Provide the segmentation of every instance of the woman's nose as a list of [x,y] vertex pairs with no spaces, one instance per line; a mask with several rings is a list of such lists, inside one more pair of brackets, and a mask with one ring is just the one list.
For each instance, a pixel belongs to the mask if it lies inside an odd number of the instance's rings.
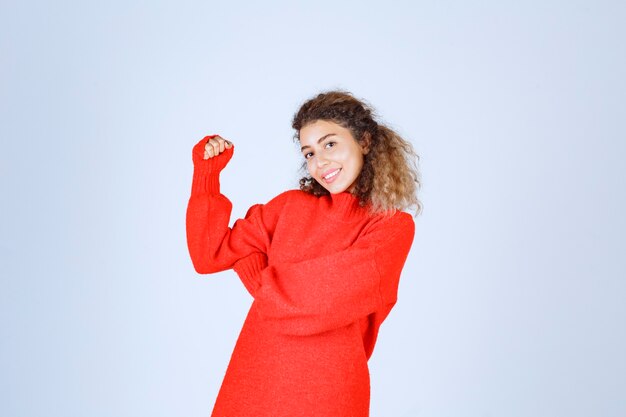
[[320,168],[325,166],[328,165],[328,160],[322,155],[318,155],[316,161],[317,159],[317,166]]

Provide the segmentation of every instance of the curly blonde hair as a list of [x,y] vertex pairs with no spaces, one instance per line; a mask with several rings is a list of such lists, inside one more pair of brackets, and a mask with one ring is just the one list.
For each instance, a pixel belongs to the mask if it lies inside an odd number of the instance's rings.
[[[417,197],[417,192],[421,186],[420,175],[417,165],[419,158],[411,144],[390,128],[377,122],[374,109],[365,102],[354,97],[349,91],[333,90],[320,93],[303,103],[293,118],[292,127],[296,130],[294,140],[300,142],[300,130],[307,125],[318,120],[332,121],[349,130],[357,142],[368,147],[369,151],[364,157],[364,164],[357,180],[354,192],[362,206],[369,205],[372,213],[385,212],[393,213],[396,209],[402,210],[413,207],[417,216],[422,210],[422,204]],[[301,190],[316,196],[329,195],[328,191],[312,177],[307,175],[299,180]],[[300,169],[306,173],[306,160]]]

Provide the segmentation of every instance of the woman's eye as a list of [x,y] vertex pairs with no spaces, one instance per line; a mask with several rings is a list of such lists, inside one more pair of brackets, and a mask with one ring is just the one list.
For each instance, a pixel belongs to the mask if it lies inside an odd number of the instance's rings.
[[329,147],[329,145],[331,145],[330,147],[333,147],[336,143],[337,142],[330,141],[331,142],[327,142],[325,145],[325,147]]
[[310,151],[309,153],[304,154],[304,158],[306,159],[310,159],[308,158],[313,155]]

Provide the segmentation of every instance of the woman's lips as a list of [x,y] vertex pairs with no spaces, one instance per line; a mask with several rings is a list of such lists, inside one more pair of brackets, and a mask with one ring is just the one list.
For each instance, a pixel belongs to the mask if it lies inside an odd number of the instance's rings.
[[[341,169],[338,169],[333,171],[324,177],[324,181],[327,183],[332,183],[337,177]],[[330,177],[327,176],[330,175]]]

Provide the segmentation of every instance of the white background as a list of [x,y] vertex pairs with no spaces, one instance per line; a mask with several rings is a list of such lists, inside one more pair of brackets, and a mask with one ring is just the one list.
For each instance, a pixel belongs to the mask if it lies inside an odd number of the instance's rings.
[[292,139],[291,118],[301,102],[322,90],[341,87],[370,102],[384,121],[412,142],[421,157],[423,214],[416,219],[416,237],[401,280],[398,304],[384,323],[370,365],[372,380],[371,417],[626,416],[625,188],[626,8],[620,1],[340,2],[320,0],[313,2],[2,1],[0,8],[0,211],[0,414],[4,416],[152,416],[209,416],[240,327],[252,300],[232,271],[206,276],[195,274],[187,252],[184,223],[192,175],[191,147],[205,135],[217,132],[237,144],[235,156],[222,175],[222,190],[234,204],[233,219],[298,183],[300,158]]

